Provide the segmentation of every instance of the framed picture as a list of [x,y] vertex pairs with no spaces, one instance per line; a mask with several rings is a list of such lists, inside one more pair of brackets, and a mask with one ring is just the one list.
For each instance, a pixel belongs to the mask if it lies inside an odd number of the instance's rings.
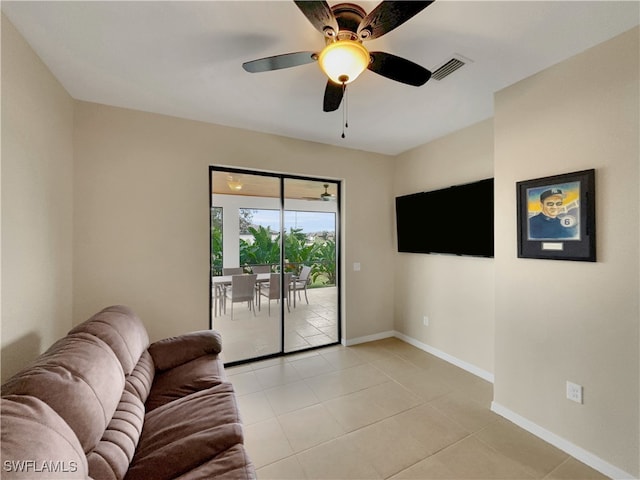
[[517,214],[518,258],[528,258],[585,261],[596,262],[595,183],[595,169],[517,182]]

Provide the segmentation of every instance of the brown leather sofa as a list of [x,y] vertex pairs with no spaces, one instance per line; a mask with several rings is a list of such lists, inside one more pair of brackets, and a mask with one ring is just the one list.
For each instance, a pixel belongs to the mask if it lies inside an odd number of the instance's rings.
[[149,345],[148,335],[142,323],[132,310],[124,306],[112,306],[103,310],[73,329],[32,363],[5,383],[1,389],[1,478],[75,478],[145,480],[218,478],[231,479],[256,479],[255,470],[243,446],[243,432],[233,387],[226,379],[222,362],[218,356],[222,348],[218,332],[208,330],[165,339]]

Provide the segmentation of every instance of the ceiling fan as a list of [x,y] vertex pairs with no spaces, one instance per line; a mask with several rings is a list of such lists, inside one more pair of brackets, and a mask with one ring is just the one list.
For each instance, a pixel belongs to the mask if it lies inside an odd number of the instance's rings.
[[318,197],[303,197],[301,198],[305,200],[318,201],[335,201],[336,198],[335,195],[328,192],[329,184],[323,184],[324,190],[323,194],[322,192]]
[[324,184],[323,186],[325,190],[320,196],[320,199],[324,201],[330,201],[335,199],[335,196],[332,194],[328,193],[328,189],[329,185],[328,184]]
[[318,61],[320,67],[329,78],[327,82],[324,95],[323,110],[329,112],[337,110],[341,103],[345,92],[346,85],[352,82],[366,69],[392,80],[415,86],[420,86],[426,83],[431,76],[431,72],[425,68],[404,58],[383,52],[369,52],[362,42],[379,38],[407,21],[431,4],[434,1],[384,1],[379,4],[368,14],[359,6],[351,3],[341,3],[330,7],[325,0],[318,1],[294,0],[296,5],[315,28],[324,35],[326,46],[319,52],[303,51],[272,56],[243,63],[243,67],[247,72],[254,73],[289,68]]

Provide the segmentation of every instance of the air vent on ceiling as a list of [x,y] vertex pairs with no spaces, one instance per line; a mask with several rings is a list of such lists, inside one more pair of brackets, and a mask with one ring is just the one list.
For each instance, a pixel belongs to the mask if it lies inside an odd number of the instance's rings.
[[461,58],[461,56],[457,56],[452,58],[446,62],[432,73],[431,79],[440,80],[444,79],[446,77],[463,66],[467,63],[467,59]]

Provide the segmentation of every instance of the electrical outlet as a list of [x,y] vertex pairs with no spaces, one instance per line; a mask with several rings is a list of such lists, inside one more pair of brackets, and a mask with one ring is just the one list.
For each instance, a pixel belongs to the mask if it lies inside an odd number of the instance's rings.
[[567,381],[566,384],[566,395],[567,399],[575,402],[581,404],[583,403],[583,386]]
[[423,318],[423,325],[425,326],[429,326],[429,320],[428,316],[424,315]]

